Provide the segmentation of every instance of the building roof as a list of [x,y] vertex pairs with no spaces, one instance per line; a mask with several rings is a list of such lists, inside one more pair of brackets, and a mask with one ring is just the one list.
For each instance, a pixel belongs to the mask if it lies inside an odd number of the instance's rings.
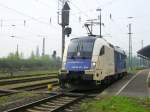
[[143,57],[148,58],[150,59],[150,45],[147,46],[143,48],[137,52],[138,54],[139,55]]

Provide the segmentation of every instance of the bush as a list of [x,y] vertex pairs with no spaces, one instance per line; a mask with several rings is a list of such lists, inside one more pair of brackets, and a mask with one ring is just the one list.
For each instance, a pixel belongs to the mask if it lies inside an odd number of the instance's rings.
[[18,56],[14,55],[11,53],[8,57],[4,58],[1,58],[0,61],[0,70],[3,72],[9,72],[12,76],[13,74],[13,72],[23,70],[32,70],[39,69],[43,70],[48,69],[55,69],[55,70],[59,69],[60,65],[61,65],[61,61],[59,57],[57,58],[53,58],[47,55],[40,57],[36,57],[34,56],[33,58],[33,56],[27,59],[24,59]]

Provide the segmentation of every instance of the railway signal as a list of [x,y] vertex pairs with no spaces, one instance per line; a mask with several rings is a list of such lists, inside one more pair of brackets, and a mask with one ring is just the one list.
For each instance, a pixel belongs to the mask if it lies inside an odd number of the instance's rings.
[[[69,36],[71,33],[71,28],[67,27],[65,27],[69,25],[69,16],[70,8],[68,2],[65,0],[61,1],[63,0],[58,0],[58,5],[60,1],[62,4],[62,8],[60,12],[58,12],[58,24],[61,25],[62,29],[62,58],[63,56],[65,45],[65,35]],[[61,20],[60,22],[59,16],[61,16]]]

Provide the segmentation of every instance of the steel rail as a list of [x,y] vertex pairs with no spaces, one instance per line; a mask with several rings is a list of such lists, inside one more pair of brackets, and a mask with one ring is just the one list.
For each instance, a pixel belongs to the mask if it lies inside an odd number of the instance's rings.
[[[86,95],[82,94],[69,94],[59,93],[61,94],[56,94],[54,95],[40,100],[27,104],[11,109],[4,111],[5,112],[17,112],[28,111],[32,110],[37,111],[41,110],[42,111],[46,111],[46,110],[50,112],[57,112],[61,111],[74,104],[82,99],[84,99]],[[48,105],[44,107],[41,105],[43,105],[45,104]]]
[[55,94],[51,96],[50,97],[44,98],[40,100],[35,101],[35,102],[28,103],[26,104],[15,108],[9,109],[3,112],[19,112],[20,111],[21,112],[23,110],[34,107],[34,106],[39,105],[48,101],[49,100],[51,100],[58,97],[62,95],[63,94]]

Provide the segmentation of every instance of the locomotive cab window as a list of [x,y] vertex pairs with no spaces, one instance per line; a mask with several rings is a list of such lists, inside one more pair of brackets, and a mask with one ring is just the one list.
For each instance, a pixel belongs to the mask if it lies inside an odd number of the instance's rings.
[[103,45],[102,48],[101,48],[99,56],[100,56],[104,55],[105,51],[105,47]]
[[77,39],[71,40],[71,41],[68,47],[67,58],[70,59],[76,58],[77,59],[91,59],[92,57],[93,50],[95,39],[91,38],[85,38],[81,39]]

